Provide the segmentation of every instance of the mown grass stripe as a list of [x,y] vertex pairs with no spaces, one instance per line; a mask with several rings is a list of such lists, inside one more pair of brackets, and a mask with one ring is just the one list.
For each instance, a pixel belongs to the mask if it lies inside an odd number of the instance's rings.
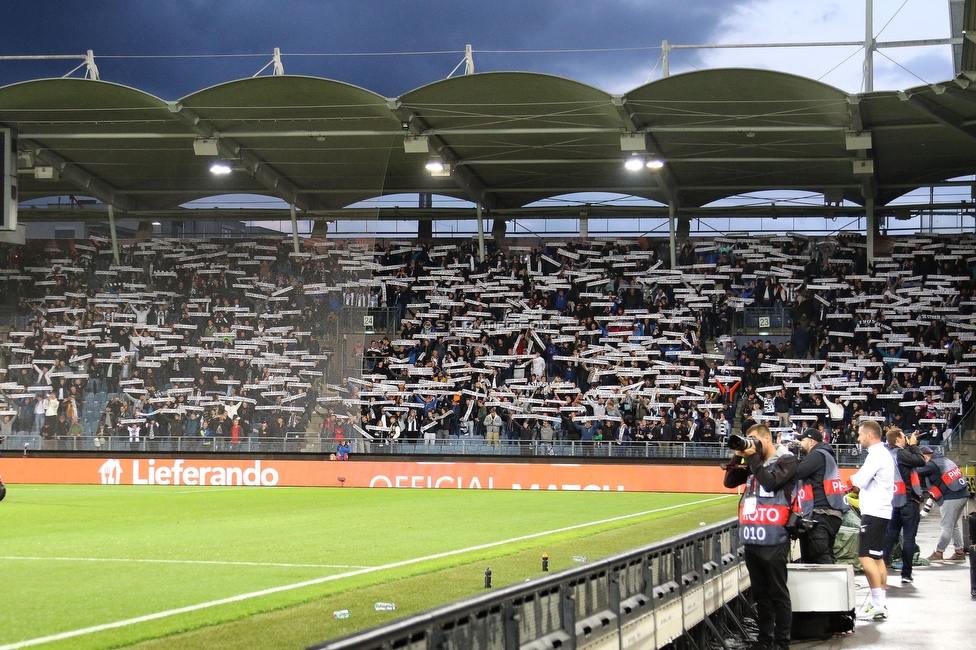
[[284,563],[262,562],[234,561],[199,560],[157,559],[121,558],[73,557],[13,556],[0,556],[0,560],[51,561],[59,561],[141,563],[178,564],[225,565],[244,566],[267,567],[327,568],[360,569],[371,567],[362,565]]
[[15,650],[137,624],[241,601],[347,578],[487,549],[546,536],[653,514],[723,500],[735,495],[721,495],[700,500],[653,509],[515,537],[507,539],[390,563],[266,589],[122,620],[12,643],[0,646],[0,650]]

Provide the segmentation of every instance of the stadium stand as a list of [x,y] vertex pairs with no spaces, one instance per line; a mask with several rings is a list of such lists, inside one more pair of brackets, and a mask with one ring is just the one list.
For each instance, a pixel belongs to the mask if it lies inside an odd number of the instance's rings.
[[[98,238],[0,249],[0,276],[9,328],[2,349],[3,448],[330,452],[345,439],[356,453],[498,453],[705,457],[725,455],[721,444],[732,428],[762,420],[788,438],[798,427],[817,426],[856,462],[856,422],[869,417],[916,431],[927,444],[949,444],[974,406],[974,242],[966,238],[933,235],[888,239],[889,249],[869,270],[860,238],[726,237],[684,243],[672,269],[665,246],[654,240],[586,240],[492,247],[482,262],[472,242],[436,245],[394,241],[371,246],[341,239],[307,240],[297,255],[280,239],[246,241],[154,239],[128,244],[116,265],[107,242]],[[371,314],[375,333],[347,351],[339,334],[348,313]],[[484,420],[493,408],[503,419],[501,446],[486,445]],[[344,354],[360,365],[349,373]]]

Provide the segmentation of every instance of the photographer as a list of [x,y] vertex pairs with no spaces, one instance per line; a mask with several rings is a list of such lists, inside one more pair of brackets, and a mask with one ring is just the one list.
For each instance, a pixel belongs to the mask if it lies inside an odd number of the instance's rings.
[[[941,449],[922,446],[919,450],[927,462],[918,472],[919,479],[925,480],[928,486],[930,496],[940,506],[941,534],[934,551],[928,558],[930,562],[947,561],[965,561],[966,555],[963,542],[961,520],[964,514],[969,495],[968,485],[959,468],[954,462],[941,455]],[[954,554],[947,558],[943,557],[951,540],[955,548]]]
[[893,550],[900,533],[903,535],[901,579],[902,584],[909,584],[913,582],[912,573],[914,555],[917,548],[915,540],[920,520],[920,507],[922,492],[917,469],[923,467],[926,462],[918,446],[915,434],[908,437],[898,427],[891,427],[886,433],[886,440],[896,468],[892,509],[892,516],[889,522],[884,543],[884,556],[887,563],[891,564]]
[[790,512],[790,498],[793,493],[798,465],[796,457],[784,446],[775,443],[767,426],[757,424],[747,430],[747,438],[731,435],[728,444],[734,451],[734,457],[726,468],[725,487],[732,488],[745,484],[739,507],[739,536],[745,550],[745,561],[750,577],[757,613],[758,643],[768,648],[789,648],[792,619],[792,607],[787,581],[790,540],[785,526]]
[[835,564],[833,548],[844,514],[850,507],[844,499],[844,488],[832,447],[823,441],[823,434],[817,429],[808,428],[802,431],[796,438],[804,455],[800,458],[796,477],[798,482],[797,498],[804,519],[816,521],[816,525],[799,538],[802,562],[810,564]]

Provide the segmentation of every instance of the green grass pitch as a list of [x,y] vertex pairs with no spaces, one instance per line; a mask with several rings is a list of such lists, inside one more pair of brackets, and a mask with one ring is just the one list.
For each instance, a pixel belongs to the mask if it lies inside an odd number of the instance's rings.
[[[548,552],[553,572],[572,565],[574,556],[601,557],[733,516],[736,499],[711,495],[584,492],[295,488],[188,488],[132,486],[12,486],[0,508],[0,650],[24,647],[67,648],[151,647],[156,648],[300,648],[483,591],[484,568],[492,567],[495,588],[541,575],[541,552]],[[373,611],[377,600],[397,603],[396,612]],[[348,619],[334,619],[333,610],[350,609]]]

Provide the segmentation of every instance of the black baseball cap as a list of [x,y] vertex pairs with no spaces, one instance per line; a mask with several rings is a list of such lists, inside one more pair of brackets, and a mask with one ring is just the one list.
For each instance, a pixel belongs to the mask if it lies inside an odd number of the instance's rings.
[[818,429],[810,428],[806,428],[799,434],[796,437],[797,440],[801,440],[809,438],[814,440],[819,443],[823,443],[823,435]]

